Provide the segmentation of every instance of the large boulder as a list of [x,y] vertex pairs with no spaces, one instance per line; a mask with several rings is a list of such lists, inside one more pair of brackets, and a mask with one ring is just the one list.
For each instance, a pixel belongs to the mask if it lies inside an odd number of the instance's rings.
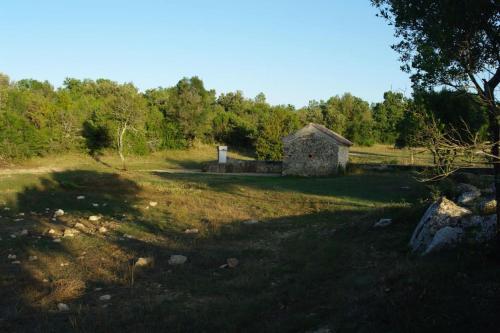
[[432,239],[431,243],[427,247],[423,253],[425,255],[443,249],[447,248],[451,248],[461,241],[463,237],[464,231],[461,227],[455,227],[445,226],[437,231]]
[[425,213],[418,224],[412,236],[409,244],[413,252],[425,253],[428,247],[431,243],[437,231],[445,227],[454,227],[458,226],[460,219],[471,214],[471,211],[458,205],[444,197],[442,197],[430,206]]
[[492,240],[496,237],[497,223],[497,217],[495,213],[487,216],[473,215],[470,210],[459,206],[444,197],[442,197],[428,208],[424,215],[418,224],[412,236],[409,244],[413,252],[425,255],[443,249],[453,247],[462,242],[466,242],[474,244],[487,242]]

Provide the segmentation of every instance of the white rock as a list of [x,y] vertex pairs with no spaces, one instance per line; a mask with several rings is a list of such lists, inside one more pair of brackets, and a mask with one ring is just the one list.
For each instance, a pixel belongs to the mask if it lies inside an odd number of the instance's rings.
[[19,234],[21,236],[25,236],[29,234],[27,233],[29,233],[27,229],[23,229]]
[[111,295],[107,294],[105,295],[103,295],[99,297],[99,300],[102,301],[109,301],[111,299]]
[[150,201],[149,204],[152,208],[153,207],[157,206],[158,203],[154,201]]
[[50,234],[54,234],[57,232],[53,229],[49,229],[48,233]]
[[74,228],[82,230],[86,230],[85,224],[84,226],[82,223],[77,222],[76,224],[75,222]]
[[76,230],[69,229],[65,229],[63,235],[63,237],[74,237],[75,235]]
[[38,257],[36,256],[29,256],[29,261],[37,261],[38,259]]
[[8,207],[4,207],[3,210],[6,211],[10,211],[10,208]]
[[54,212],[54,217],[57,217],[62,216],[66,213],[61,209],[59,209]]
[[459,195],[459,196],[457,199],[457,203],[465,205],[470,203],[481,196],[479,191],[477,192],[465,192]]
[[423,254],[424,255],[443,249],[447,248],[451,248],[455,246],[462,239],[464,232],[462,228],[456,227],[445,226],[436,232],[431,242],[428,246]]
[[151,257],[141,257],[140,259],[139,257],[135,264],[137,266],[141,267],[148,266],[152,265],[153,261],[153,258]]
[[191,229],[187,229],[183,232],[185,233],[188,234],[195,234],[199,233],[199,230],[195,228]]
[[75,198],[78,200],[84,200],[85,198],[85,196],[84,195],[80,195]]
[[17,260],[15,261],[10,262],[13,264],[21,264],[21,262]]
[[11,234],[10,237],[14,239],[15,237],[16,239],[16,235],[15,234]]
[[53,242],[56,243],[60,243],[61,241],[61,239],[57,238],[53,239]]
[[15,259],[18,257],[14,254],[9,254],[8,257],[8,259]]
[[106,233],[108,230],[106,227],[102,226],[97,230],[101,233]]
[[430,206],[425,213],[418,224],[411,238],[409,245],[413,251],[422,253],[425,252],[437,231],[446,226],[454,227],[457,226],[460,219],[471,214],[471,211],[465,208],[459,206],[444,197],[442,197]]
[[89,221],[96,221],[100,220],[100,218],[102,217],[93,215],[89,217]]
[[171,255],[168,261],[169,264],[172,265],[179,265],[183,264],[187,261],[187,257],[182,255]]
[[97,203],[92,203],[92,206],[95,207],[99,207],[99,204]]
[[497,201],[494,199],[488,199],[481,201],[479,204],[479,209],[481,212],[481,213],[486,215],[495,214],[496,212],[497,205]]
[[65,312],[70,310],[69,306],[67,304],[63,303],[59,303],[58,302],[57,307],[60,312]]
[[380,228],[381,227],[386,227],[392,224],[392,219],[388,218],[383,218],[374,224],[374,227]]

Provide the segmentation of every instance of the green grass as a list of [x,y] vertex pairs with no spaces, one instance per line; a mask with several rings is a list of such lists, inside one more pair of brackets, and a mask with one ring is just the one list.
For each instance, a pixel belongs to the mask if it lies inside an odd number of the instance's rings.
[[[374,172],[322,178],[256,177],[227,175],[181,174],[130,171],[118,173],[97,163],[81,168],[43,174],[0,175],[0,332],[105,332],[125,330],[132,332],[300,332],[327,327],[333,332],[362,332],[495,331],[500,323],[496,310],[500,307],[499,256],[494,248],[465,248],[425,258],[414,257],[408,251],[407,244],[413,229],[426,206],[427,189],[409,173]],[[79,222],[87,228],[72,238],[63,238],[55,244],[47,230],[54,229],[57,234]],[[189,261],[181,266],[170,266],[167,262],[171,254],[185,254]],[[154,257],[154,266],[146,268],[131,265],[139,257]],[[394,218],[394,224],[384,229],[373,229],[373,224],[382,217]],[[237,258],[240,264],[234,269],[221,269],[227,258]],[[67,303],[71,310],[65,314],[56,310],[59,302]],[[60,207],[67,213],[53,221],[52,213]],[[9,237],[23,229],[29,230],[29,236]],[[12,264],[7,254],[16,254],[21,264]],[[192,235],[183,232],[188,228],[198,228],[200,233]],[[88,221],[90,214],[103,216],[98,222]],[[113,296],[109,302],[98,301],[104,293]],[[250,219],[261,221],[253,225],[243,224]],[[97,231],[101,225],[109,229],[105,234]],[[27,260],[32,255],[38,256],[37,262]],[[159,203],[154,208],[149,205],[150,200]]]

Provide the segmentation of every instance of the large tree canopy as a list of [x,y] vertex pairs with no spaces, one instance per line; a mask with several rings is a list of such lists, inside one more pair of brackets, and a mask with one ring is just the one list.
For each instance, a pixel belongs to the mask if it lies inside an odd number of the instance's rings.
[[373,4],[380,9],[380,14],[395,26],[395,35],[401,40],[392,47],[400,54],[400,58],[403,63],[402,69],[411,73],[414,83],[426,86],[447,85],[459,88],[467,88],[474,87],[487,103],[492,103],[492,93],[500,81],[500,3],[496,0],[372,0]]

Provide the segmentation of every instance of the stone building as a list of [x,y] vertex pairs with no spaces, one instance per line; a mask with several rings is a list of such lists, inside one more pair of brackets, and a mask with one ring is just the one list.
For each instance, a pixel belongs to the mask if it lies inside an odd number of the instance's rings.
[[282,175],[321,176],[335,174],[341,169],[345,168],[348,161],[349,148],[353,143],[336,133],[319,124],[309,123],[308,125],[283,139],[284,150],[282,171]]

